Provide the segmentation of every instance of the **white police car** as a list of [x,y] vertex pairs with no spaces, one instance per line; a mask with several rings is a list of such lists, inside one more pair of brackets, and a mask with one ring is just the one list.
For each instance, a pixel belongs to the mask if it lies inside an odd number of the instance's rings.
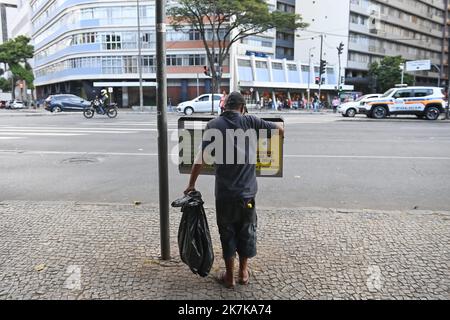
[[442,88],[434,87],[402,87],[400,88],[393,88],[389,90],[383,95],[381,97],[364,102],[363,101],[359,107],[359,112],[365,114],[369,117],[377,119],[382,119],[392,115],[415,115],[419,118],[425,118],[429,120],[436,120],[439,118],[440,114],[445,112],[446,102],[444,99],[445,96]]
[[370,99],[378,98],[383,95],[381,94],[370,94],[362,96],[361,97],[354,101],[347,102],[342,104],[338,107],[337,111],[342,114],[343,117],[355,117],[355,116],[359,111],[359,107],[361,103],[366,102]]

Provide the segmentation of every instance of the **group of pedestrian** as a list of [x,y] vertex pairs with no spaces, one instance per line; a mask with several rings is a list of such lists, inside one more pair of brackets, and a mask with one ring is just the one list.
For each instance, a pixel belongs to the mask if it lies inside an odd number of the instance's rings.
[[[269,110],[277,110],[279,111],[288,109],[297,110],[312,110],[315,112],[319,112],[323,107],[323,103],[319,97],[318,93],[314,93],[308,102],[307,97],[300,95],[296,95],[293,99],[286,97],[278,96],[275,101],[270,98],[266,99],[262,97],[262,101],[258,100],[256,103],[257,110],[261,110],[262,108],[266,108]],[[228,94],[224,90],[220,102],[220,113],[224,113],[226,100],[228,98]],[[341,101],[339,97],[335,96],[331,103],[334,113],[336,113]]]

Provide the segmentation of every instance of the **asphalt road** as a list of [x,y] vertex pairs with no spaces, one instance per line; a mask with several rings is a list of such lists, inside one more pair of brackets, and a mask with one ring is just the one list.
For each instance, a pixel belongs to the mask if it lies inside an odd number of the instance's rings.
[[[334,114],[302,115],[285,115],[287,128],[285,143],[285,171],[283,179],[265,178],[259,180],[259,207],[324,207],[358,209],[399,209],[450,210],[450,123],[442,121],[432,122],[409,119],[392,119],[374,122],[363,117],[348,121]],[[86,120],[80,115],[12,116],[8,113],[0,113],[0,200],[67,201],[128,203],[136,201],[152,204],[158,204],[157,136],[156,114],[120,114],[118,118],[113,120],[102,117]],[[179,198],[187,183],[188,177],[178,173],[176,163],[170,162],[170,200]],[[214,177],[201,177],[197,188],[203,192],[208,205],[213,205]],[[169,134],[176,133],[177,115],[169,115]],[[170,143],[171,154],[176,143],[173,139]]]

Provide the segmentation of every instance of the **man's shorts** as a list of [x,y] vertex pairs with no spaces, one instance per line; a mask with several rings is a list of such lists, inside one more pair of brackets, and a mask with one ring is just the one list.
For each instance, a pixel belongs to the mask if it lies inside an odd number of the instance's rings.
[[253,258],[256,254],[256,245],[257,239],[256,235],[257,225],[257,217],[254,199],[240,199],[238,200],[217,200],[216,205],[217,221],[222,247],[224,259],[228,260],[229,259],[235,257],[236,252],[242,257]]

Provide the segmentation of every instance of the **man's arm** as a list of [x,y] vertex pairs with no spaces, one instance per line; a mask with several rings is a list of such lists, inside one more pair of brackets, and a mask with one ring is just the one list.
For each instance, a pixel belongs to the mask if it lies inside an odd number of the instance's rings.
[[197,155],[192,168],[188,186],[186,190],[183,192],[186,194],[190,192],[190,191],[194,191],[195,189],[196,182],[203,168],[204,163],[202,153],[204,151],[200,151]]

